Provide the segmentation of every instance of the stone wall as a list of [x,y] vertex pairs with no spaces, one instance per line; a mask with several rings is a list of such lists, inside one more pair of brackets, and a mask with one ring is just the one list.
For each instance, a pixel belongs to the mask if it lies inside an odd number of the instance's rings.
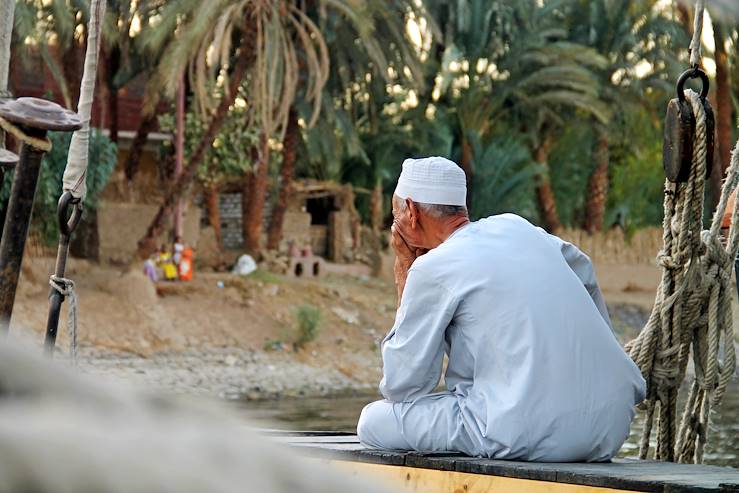
[[225,249],[241,249],[243,245],[242,216],[242,193],[219,193],[219,205],[221,221],[221,228],[222,242]]
[[285,213],[283,225],[283,239],[279,249],[287,252],[287,245],[289,241],[294,241],[298,248],[303,248],[311,244],[311,217],[309,213],[300,211],[287,210]]
[[[100,240],[100,260],[106,262],[129,262],[136,254],[138,240],[143,237],[151,221],[157,212],[159,207],[155,205],[101,201],[98,208],[98,224]],[[183,235],[185,243],[197,248],[200,230],[200,208],[192,206],[185,208],[183,219]],[[171,239],[166,234],[159,239],[159,243],[171,243]],[[165,230],[170,232],[171,226],[171,220]]]
[[[229,250],[243,250],[243,233],[242,192],[223,192],[219,194],[219,205],[221,220],[221,232],[224,249]],[[264,205],[263,222],[263,243],[266,242],[266,232],[271,218],[272,210],[272,205],[270,201],[266,200]]]
[[353,261],[353,242],[351,226],[351,216],[349,212],[345,211],[335,211],[330,213],[329,219],[328,238],[328,259],[334,262],[349,262]]

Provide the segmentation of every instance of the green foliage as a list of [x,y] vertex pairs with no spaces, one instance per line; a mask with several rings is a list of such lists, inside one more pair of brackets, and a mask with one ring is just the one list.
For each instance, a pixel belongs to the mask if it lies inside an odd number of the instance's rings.
[[[50,132],[48,136],[52,143],[52,150],[44,156],[33,210],[32,228],[39,233],[44,241],[50,244],[55,243],[58,232],[58,225],[56,219],[57,203],[62,192],[62,178],[66,164],[69,146],[72,134],[67,132]],[[96,209],[99,196],[108,181],[117,161],[117,147],[110,139],[97,129],[91,129],[89,148],[89,165],[87,173],[87,196],[84,205],[86,209]],[[12,177],[8,176],[0,193],[0,202],[8,199]]]
[[[657,0],[394,0],[297,2],[274,0],[139,2],[109,0],[104,30],[105,52],[121,65],[109,75],[111,87],[122,88],[138,74],[147,73],[146,107],[152,108],[162,95],[172,95],[185,71],[191,99],[186,120],[185,161],[199,143],[241,49],[250,46],[261,55],[248,68],[238,97],[197,174],[205,185],[237,180],[252,167],[252,150],[262,132],[270,136],[270,187],[278,189],[279,138],[287,108],[297,107],[301,118],[301,138],[295,176],[352,183],[357,189],[357,210],[368,220],[369,191],[381,184],[387,207],[404,158],[441,154],[461,163],[462,148],[469,144],[473,177],[472,215],[476,218],[508,210],[538,220],[535,192],[537,174],[546,172],[551,180],[561,221],[565,226],[581,226],[589,179],[595,165],[596,131],[607,132],[610,148],[610,187],[605,227],[617,221],[630,228],[658,223],[661,217],[660,122],[666,98],[672,95],[674,80],[686,63],[687,29],[678,22],[674,7]],[[52,39],[64,50],[81,37],[73,35],[88,17],[86,2],[22,0],[16,3],[14,50],[22,55],[35,46],[68,100],[67,67],[47,48]],[[725,28],[734,98],[739,95],[736,56],[736,21],[715,14],[711,17]],[[547,136],[554,141],[546,167],[533,163],[532,154]],[[245,19],[255,20],[262,34],[245,43]],[[163,132],[174,132],[174,114],[168,113],[158,119]],[[134,17],[142,31],[130,35]],[[171,158],[172,148],[168,141],[162,149]],[[41,186],[39,196],[56,196]]]
[[267,270],[258,268],[248,276],[248,279],[253,282],[259,282],[267,284],[283,284],[285,279]]
[[615,141],[612,147],[612,174],[605,225],[619,224],[629,231],[661,223],[663,212],[664,173],[662,167],[662,132],[658,125],[646,111],[626,113],[614,128],[613,136]]
[[[198,179],[204,183],[218,183],[241,176],[252,167],[251,149],[258,141],[258,135],[256,130],[248,124],[246,110],[235,106],[229,111],[224,123],[218,132],[201,165],[198,170]],[[185,115],[184,159],[186,163],[199,144],[209,124],[208,120],[191,109]],[[159,116],[159,125],[162,131],[176,134],[176,122],[174,113],[169,113]],[[162,154],[174,154],[173,141],[165,141],[162,145]]]
[[535,177],[540,171],[540,166],[533,161],[529,151],[521,139],[509,136],[496,138],[484,148],[478,138],[472,141],[475,168],[480,170],[476,175],[473,190],[471,217],[476,219],[506,212],[514,212],[530,219],[536,218],[534,194]]
[[557,136],[549,158],[550,176],[555,196],[557,200],[558,212],[563,223],[568,226],[579,226],[582,218],[588,179],[595,166],[592,150],[595,144],[593,126],[581,122],[567,127]]
[[316,339],[320,330],[322,314],[320,308],[314,305],[308,304],[298,305],[295,311],[297,326],[297,333],[294,344],[296,348],[302,348],[308,343]]

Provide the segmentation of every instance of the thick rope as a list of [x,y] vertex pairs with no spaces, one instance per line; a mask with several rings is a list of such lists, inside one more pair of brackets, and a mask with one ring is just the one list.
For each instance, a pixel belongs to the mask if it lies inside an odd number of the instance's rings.
[[[706,117],[702,101],[697,93],[688,90],[684,92],[696,119],[691,172],[687,182],[679,184],[666,183],[664,206],[663,236],[664,246],[657,260],[662,269],[662,277],[650,318],[639,336],[627,345],[628,352],[640,368],[647,382],[646,419],[640,446],[640,458],[646,459],[656,414],[657,436],[655,459],[685,462],[702,462],[711,409],[720,403],[728,383],[735,373],[736,361],[731,300],[733,295],[731,280],[732,268],[739,246],[739,201],[735,204],[728,240],[723,244],[720,234],[720,225],[730,195],[739,180],[739,143],[734,151],[720,200],[709,230],[701,232],[706,164]],[[694,376],[678,428],[677,405],[678,390],[685,376],[692,349]]]
[[51,141],[47,138],[39,138],[28,135],[24,132],[21,129],[0,116],[0,127],[6,132],[10,134],[19,141],[25,144],[27,144],[43,152],[49,152],[52,147]]
[[72,280],[52,275],[49,282],[50,286],[58,292],[64,297],[69,299],[69,306],[67,322],[67,331],[70,342],[69,353],[70,359],[74,365],[77,365],[77,298],[75,290],[75,284]]
[[705,7],[705,0],[697,0],[696,2],[694,19],[693,34],[689,49],[690,51],[690,63],[692,67],[697,67],[700,65],[701,57],[702,37],[703,19]]

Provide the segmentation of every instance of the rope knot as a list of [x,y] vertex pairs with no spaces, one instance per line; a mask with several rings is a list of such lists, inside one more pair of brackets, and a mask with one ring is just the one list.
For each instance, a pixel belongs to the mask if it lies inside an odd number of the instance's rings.
[[675,260],[671,255],[666,254],[664,250],[659,252],[657,259],[657,263],[662,267],[666,269],[673,270],[681,268],[680,263]]
[[0,116],[0,128],[8,133],[21,142],[31,146],[43,152],[49,152],[52,147],[51,141],[47,138],[40,138],[27,135],[22,129]]
[[70,358],[75,366],[77,363],[77,299],[75,291],[75,284],[72,280],[62,277],[51,275],[49,283],[52,288],[61,294],[64,298],[69,297],[69,307],[67,323],[67,330],[70,341]]
[[50,277],[49,285],[58,292],[64,297],[67,297],[72,295],[74,291],[75,284],[72,280],[65,278],[52,275]]

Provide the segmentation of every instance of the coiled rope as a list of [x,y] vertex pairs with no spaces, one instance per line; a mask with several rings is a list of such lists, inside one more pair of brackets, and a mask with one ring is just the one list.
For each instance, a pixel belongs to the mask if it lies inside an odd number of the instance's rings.
[[[731,279],[733,265],[739,246],[739,200],[735,205],[727,242],[722,242],[720,228],[729,197],[739,181],[739,142],[733,152],[727,178],[722,188],[721,198],[709,230],[702,231],[703,200],[706,171],[706,115],[700,95],[689,89],[684,93],[696,119],[691,171],[688,181],[680,184],[666,183],[664,206],[663,236],[664,246],[657,259],[663,273],[649,321],[637,338],[627,344],[627,351],[640,368],[647,382],[646,419],[640,446],[640,458],[647,458],[655,415],[657,419],[656,460],[702,463],[711,409],[719,404],[735,372],[736,362],[731,301],[733,294]],[[679,387],[684,379],[692,350],[694,376],[679,428],[677,420],[677,402]]]

